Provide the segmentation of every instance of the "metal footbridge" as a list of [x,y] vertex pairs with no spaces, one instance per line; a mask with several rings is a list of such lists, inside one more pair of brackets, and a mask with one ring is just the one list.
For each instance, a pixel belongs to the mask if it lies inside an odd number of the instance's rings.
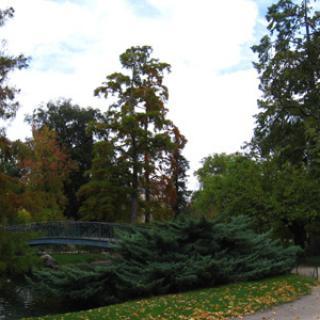
[[97,222],[84,222],[62,221],[57,222],[35,223],[20,225],[6,226],[4,229],[11,232],[21,232],[30,234],[30,240],[27,241],[31,246],[50,245],[68,245],[66,244],[74,245],[93,246],[97,247],[110,248],[115,241],[117,241],[117,235],[121,232],[129,232],[133,229],[133,225]]

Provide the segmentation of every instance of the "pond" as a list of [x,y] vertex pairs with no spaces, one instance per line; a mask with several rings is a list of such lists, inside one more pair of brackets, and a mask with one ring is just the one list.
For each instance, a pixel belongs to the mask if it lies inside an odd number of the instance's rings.
[[32,292],[26,283],[20,282],[13,282],[9,280],[5,280],[0,282],[0,320],[11,320],[20,319],[24,317],[31,317],[42,316],[50,314],[61,313],[78,310],[73,305],[73,308],[64,305],[62,306],[52,302],[48,303],[40,302],[42,303],[37,303],[32,294]]

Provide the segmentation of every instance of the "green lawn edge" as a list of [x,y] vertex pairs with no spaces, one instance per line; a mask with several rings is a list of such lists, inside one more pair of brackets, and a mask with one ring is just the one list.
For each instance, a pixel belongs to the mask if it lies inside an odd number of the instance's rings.
[[304,295],[310,293],[311,288],[318,283],[311,278],[295,275],[285,275],[258,281],[246,282],[199,290],[153,297],[145,299],[137,300],[84,311],[54,315],[37,318],[30,318],[28,319],[69,320],[81,319],[92,320],[104,319],[111,320],[153,320],[158,319],[175,320],[179,319],[192,320],[211,319],[219,320],[251,314],[263,309],[276,305],[293,301]]

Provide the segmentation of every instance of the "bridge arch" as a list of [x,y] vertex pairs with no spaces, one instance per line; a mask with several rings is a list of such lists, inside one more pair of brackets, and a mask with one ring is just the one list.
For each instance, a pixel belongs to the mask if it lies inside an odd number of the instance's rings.
[[109,248],[117,239],[118,232],[132,230],[133,225],[112,223],[96,222],[61,221],[56,222],[36,223],[9,226],[5,227],[5,231],[16,232],[25,232],[35,235],[28,242],[31,246],[50,245],[62,245],[66,244],[90,246]]

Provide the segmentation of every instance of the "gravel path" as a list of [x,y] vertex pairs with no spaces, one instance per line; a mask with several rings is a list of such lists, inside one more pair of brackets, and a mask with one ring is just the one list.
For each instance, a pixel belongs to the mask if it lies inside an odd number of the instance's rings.
[[289,303],[277,306],[267,311],[257,313],[253,315],[242,318],[244,320],[313,320],[320,319],[320,287],[315,287],[310,295],[305,296],[294,302]]

